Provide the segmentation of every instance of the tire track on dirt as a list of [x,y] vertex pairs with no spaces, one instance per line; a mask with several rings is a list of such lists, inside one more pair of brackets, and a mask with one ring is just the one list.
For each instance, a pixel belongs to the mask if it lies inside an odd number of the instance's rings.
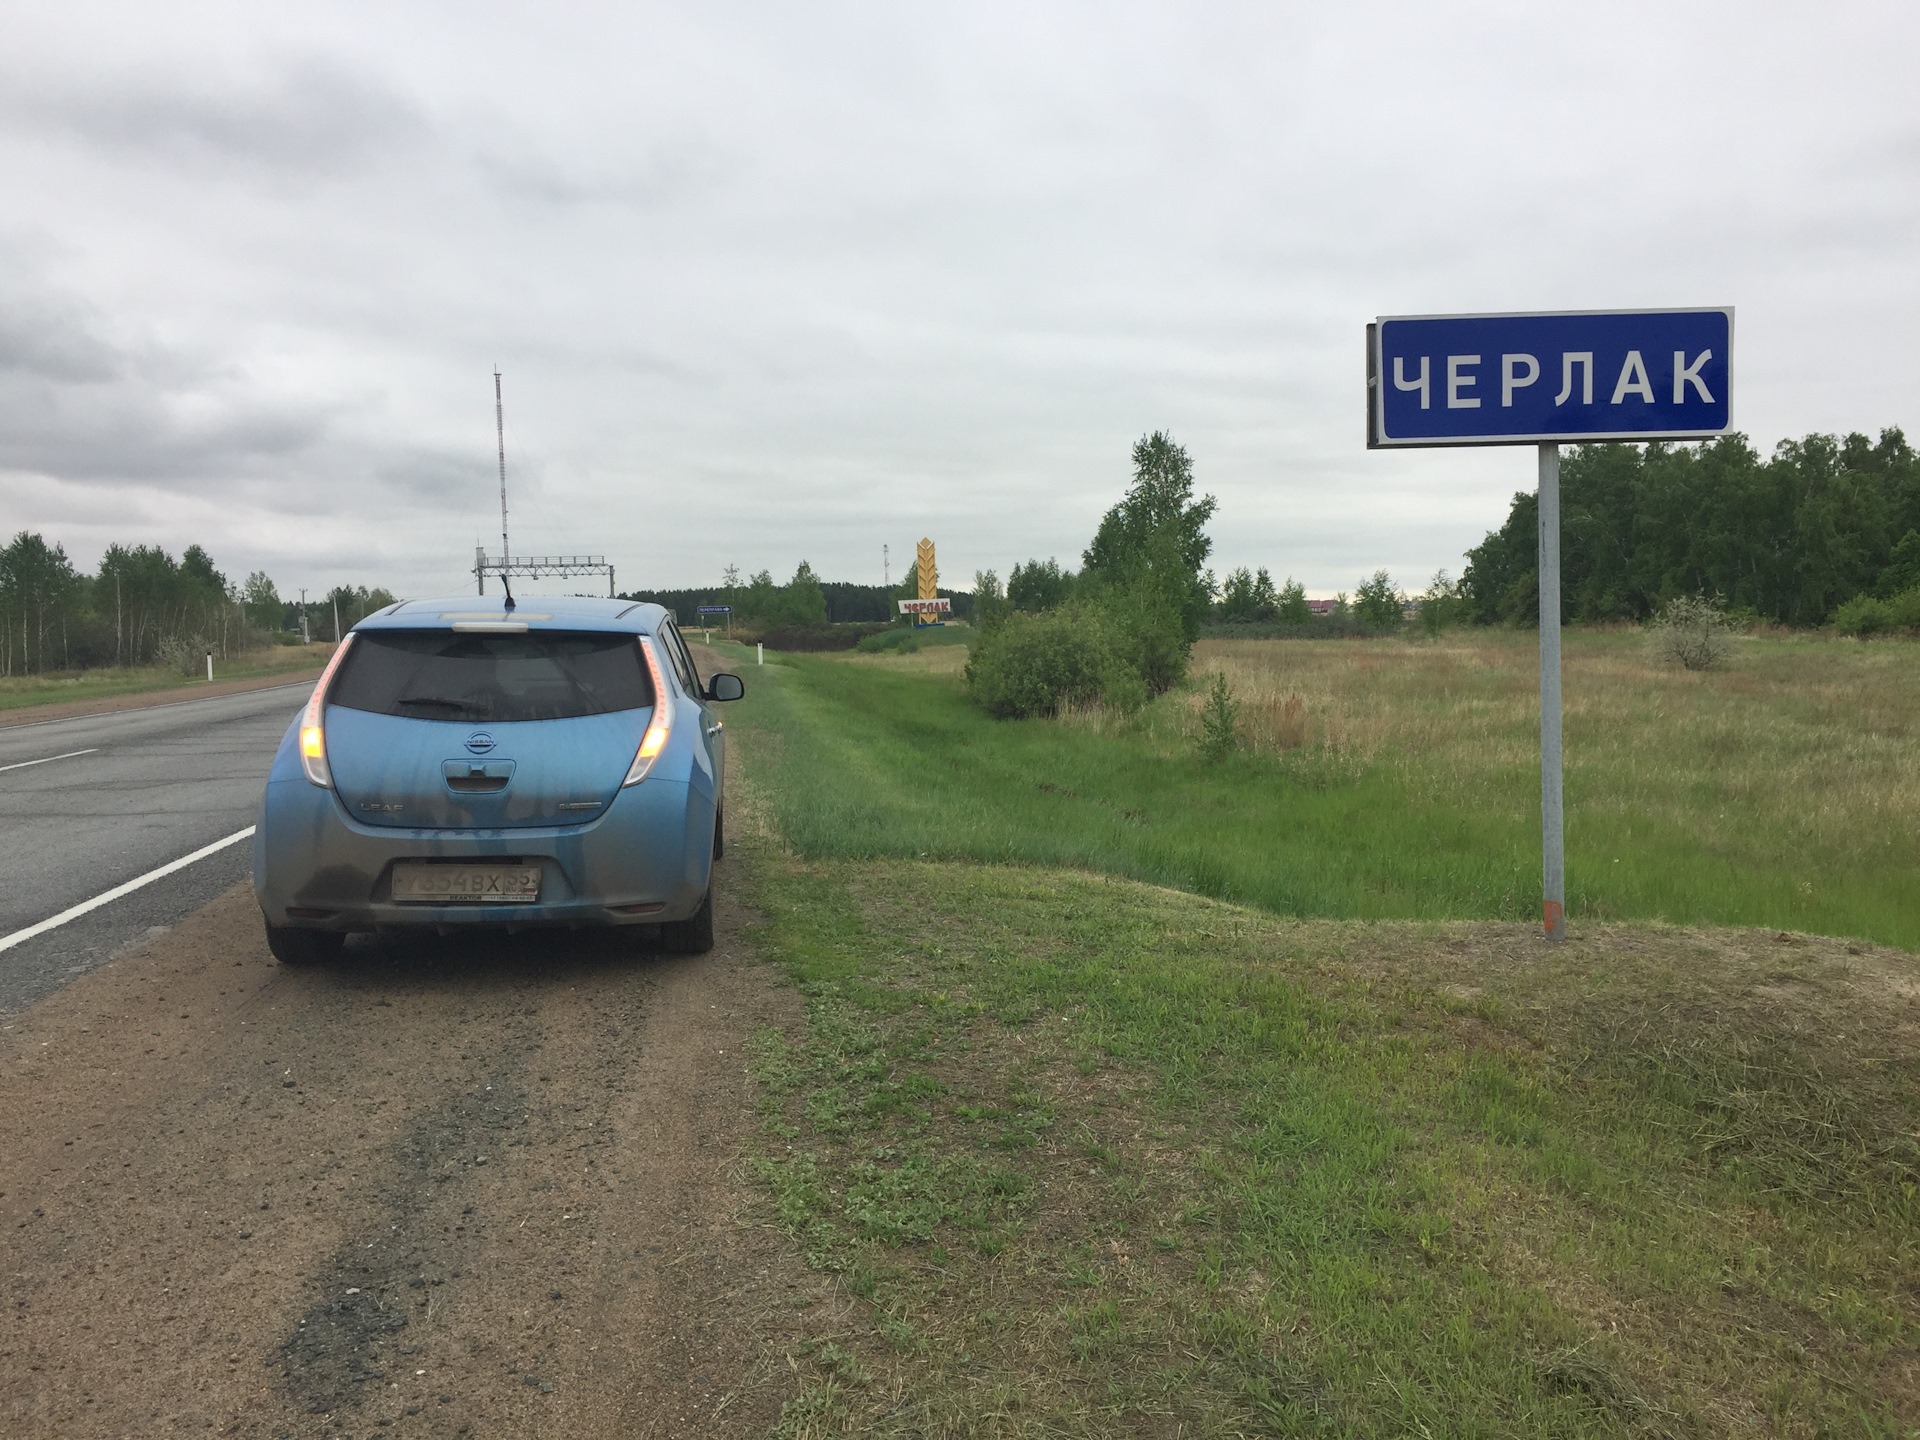
[[748,1198],[732,1172],[752,1119],[745,1044],[758,1024],[793,1024],[799,1007],[746,950],[721,868],[721,945],[706,958],[648,956],[612,936],[532,935],[481,942],[356,940],[339,966],[303,973],[268,958],[250,893],[237,887],[152,944],[83,978],[0,1026],[0,1267],[8,1293],[0,1331],[0,1430],[10,1436],[204,1435],[287,1436],[623,1436],[760,1433],[772,1424],[794,1381],[779,1352],[830,1291],[775,1234],[737,1219]]

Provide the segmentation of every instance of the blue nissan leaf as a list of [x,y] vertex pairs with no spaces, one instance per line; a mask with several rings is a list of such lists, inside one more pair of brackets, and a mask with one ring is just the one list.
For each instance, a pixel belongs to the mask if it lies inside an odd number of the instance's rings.
[[252,845],[252,877],[273,955],[290,966],[319,963],[339,953],[347,933],[646,926],[668,950],[702,954],[713,944],[712,864],[723,848],[724,731],[712,707],[745,693],[739,676],[715,673],[703,682],[671,616],[658,605],[574,597],[497,601],[468,597],[400,602],[364,619],[347,635],[275,755]]

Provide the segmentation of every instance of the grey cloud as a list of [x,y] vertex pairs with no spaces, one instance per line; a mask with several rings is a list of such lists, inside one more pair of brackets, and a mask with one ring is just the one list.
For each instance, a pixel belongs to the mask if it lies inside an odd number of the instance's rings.
[[56,77],[19,77],[8,86],[7,117],[17,124],[66,135],[129,158],[159,158],[183,166],[236,165],[255,174],[337,176],[410,144],[427,131],[425,116],[401,93],[365,71],[322,58],[299,58],[271,68],[268,74],[224,85],[216,75],[188,75],[147,70],[97,79],[91,86],[60,85]]
[[96,332],[92,316],[77,301],[13,286],[0,287],[0,374],[13,372],[54,382],[94,382],[110,380],[124,372],[123,355]]
[[679,202],[719,186],[740,169],[737,162],[709,142],[697,139],[674,144],[659,144],[640,157],[609,155],[590,165],[573,156],[559,157],[524,140],[495,143],[492,139],[475,153],[475,165],[509,202],[525,202],[556,207],[611,206],[648,210]]
[[1383,564],[1408,584],[1458,560],[1532,480],[1525,455],[1369,455],[1359,438],[1360,327],[1374,313],[1718,302],[1742,306],[1740,419],[1763,447],[1784,434],[1900,423],[1920,380],[1904,338],[1920,323],[1920,187],[1905,65],[1920,17],[1836,1],[1813,48],[1792,11],[1762,2],[1718,15],[1651,3],[1526,21],[1505,5],[1204,8],[982,5],[966,9],[309,7],[202,11],[118,10],[125,36],[103,49],[76,19],[11,32],[0,96],[0,183],[51,260],[24,279],[0,262],[0,469],[11,515],[68,533],[90,504],[101,535],[138,521],[166,543],[206,542],[225,566],[420,588],[461,581],[475,537],[497,533],[490,368],[505,369],[516,548],[606,551],[626,584],[709,580],[729,561],[786,575],[803,554],[831,576],[878,576],[880,547],[934,534],[950,576],[1048,553],[1071,562],[1127,479],[1128,445],[1165,426],[1192,449],[1201,486],[1220,495],[1216,565],[1263,564],[1330,591]]

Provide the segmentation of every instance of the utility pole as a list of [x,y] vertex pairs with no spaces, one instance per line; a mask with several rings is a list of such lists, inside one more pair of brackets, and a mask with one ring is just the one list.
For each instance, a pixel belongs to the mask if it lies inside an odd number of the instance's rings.
[[305,588],[300,588],[301,602],[301,629],[303,646],[311,644]]
[[496,393],[496,419],[497,427],[502,527],[502,570],[503,576],[509,556],[508,542],[506,472],[504,450],[504,427],[501,374],[496,366],[494,373]]
[[883,588],[890,590],[890,553],[889,546],[883,543]]

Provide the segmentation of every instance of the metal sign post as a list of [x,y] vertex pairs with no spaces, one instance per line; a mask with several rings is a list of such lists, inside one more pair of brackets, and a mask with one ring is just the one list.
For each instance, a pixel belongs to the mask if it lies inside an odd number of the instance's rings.
[[1731,430],[1733,308],[1696,309],[1384,317],[1367,327],[1367,444],[1369,449],[1534,443],[1538,448],[1538,560],[1544,933],[1554,941],[1565,939],[1565,880],[1562,740],[1559,449],[1561,442],[1706,439]]
[[1565,939],[1564,886],[1565,876],[1562,744],[1560,532],[1559,515],[1559,443],[1541,442],[1538,452],[1538,579],[1543,871],[1543,924],[1547,937],[1556,941]]
[[712,615],[717,614],[726,616],[726,633],[730,640],[732,607],[728,605],[720,606],[696,606],[697,615]]

